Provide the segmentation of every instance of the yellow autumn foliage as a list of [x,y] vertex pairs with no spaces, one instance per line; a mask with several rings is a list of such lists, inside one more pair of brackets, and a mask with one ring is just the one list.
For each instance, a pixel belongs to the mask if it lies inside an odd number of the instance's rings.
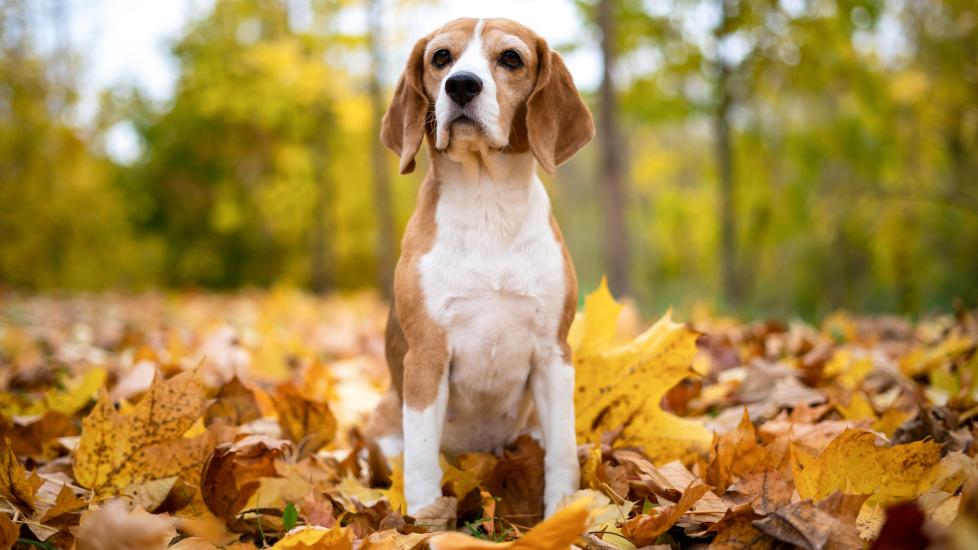
[[937,474],[940,460],[940,445],[932,441],[921,441],[889,447],[876,445],[876,435],[872,432],[856,430],[847,430],[831,441],[820,456],[814,456],[797,444],[791,444],[791,464],[796,488],[802,499],[822,500],[837,491],[849,494],[870,494],[867,504],[872,505],[883,505],[915,498],[930,488]]
[[697,334],[686,326],[672,321],[669,313],[632,341],[619,345],[614,343],[616,326],[622,307],[610,294],[606,282],[602,281],[601,287],[586,297],[583,317],[576,318],[570,340],[574,348],[576,428],[579,441],[587,441],[604,432],[622,429],[620,440],[623,444],[643,446],[654,463],[663,463],[677,459],[688,459],[709,445],[712,435],[700,422],[678,417],[662,410],[659,403],[665,393],[684,378],[695,374],[691,367],[696,351]]

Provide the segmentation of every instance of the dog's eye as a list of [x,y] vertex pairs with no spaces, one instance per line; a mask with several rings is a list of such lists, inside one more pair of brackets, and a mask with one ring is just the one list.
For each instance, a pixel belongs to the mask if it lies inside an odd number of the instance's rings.
[[432,62],[435,66],[440,68],[445,66],[451,62],[452,58],[451,54],[448,50],[444,49],[440,49],[434,53],[432,58]]
[[513,50],[506,50],[501,54],[500,58],[500,62],[507,67],[513,69],[519,68],[524,64],[519,54]]

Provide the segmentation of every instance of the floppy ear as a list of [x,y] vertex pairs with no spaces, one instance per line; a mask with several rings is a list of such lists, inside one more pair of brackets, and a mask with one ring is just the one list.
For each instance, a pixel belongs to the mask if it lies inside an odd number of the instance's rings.
[[551,175],[558,166],[570,158],[594,137],[595,131],[592,115],[584,102],[559,54],[550,50],[545,41],[539,40],[538,47],[539,68],[535,87],[528,99],[526,121],[529,146],[538,162]]
[[424,94],[422,80],[424,57],[424,51],[427,44],[427,38],[422,38],[414,46],[403,73],[400,77],[390,104],[382,120],[380,138],[384,145],[400,156],[400,174],[407,174],[413,172],[415,165],[415,157],[420,147],[425,129],[425,118],[429,108],[429,102]]

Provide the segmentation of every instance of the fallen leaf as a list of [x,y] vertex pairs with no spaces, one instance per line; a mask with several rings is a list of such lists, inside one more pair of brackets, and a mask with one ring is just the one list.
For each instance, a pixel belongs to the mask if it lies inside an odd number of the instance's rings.
[[541,523],[521,538],[511,542],[497,543],[481,540],[459,533],[446,533],[433,536],[429,541],[430,550],[475,550],[499,548],[510,548],[514,550],[540,550],[547,549],[556,550],[567,549],[581,534],[587,525],[588,513],[588,503],[584,501],[575,501],[557,512],[545,521]]
[[24,513],[29,514],[33,512],[35,507],[35,489],[30,484],[25,470],[10,447],[7,438],[0,437],[0,495],[16,506]]
[[542,518],[543,508],[544,474],[544,451],[538,442],[531,437],[525,435],[520,437],[503,453],[486,483],[486,488],[494,497],[498,498],[497,513],[500,518],[510,518],[519,525],[533,525]]
[[827,548],[842,550],[861,550],[864,546],[858,535],[854,524],[845,523],[817,507],[810,500],[786,505],[777,509],[762,519],[754,521],[753,525],[776,540],[784,542],[806,550],[820,550]]
[[62,485],[60,490],[52,507],[45,511],[40,521],[43,523],[47,523],[66,514],[80,510],[87,506],[87,502],[75,495],[75,492],[66,485]]
[[4,514],[0,513],[0,550],[10,550],[17,541],[20,531],[19,527]]
[[352,536],[348,530],[338,525],[330,529],[312,526],[296,528],[272,546],[272,550],[284,550],[288,549],[301,550],[352,550],[353,546]]
[[153,515],[141,510],[131,510],[123,499],[113,499],[99,509],[87,512],[82,515],[77,534],[77,550],[164,550],[176,533],[173,519],[165,515]]
[[204,466],[201,478],[201,492],[207,508],[218,517],[231,518],[244,508],[252,496],[259,488],[261,478],[272,477],[276,475],[275,461],[291,449],[291,444],[283,440],[278,440],[265,436],[254,435],[246,437],[233,444],[223,444],[213,451]]
[[848,430],[831,442],[820,456],[814,456],[793,443],[791,449],[792,467],[796,488],[803,499],[823,499],[836,491],[861,494],[871,494],[868,504],[885,504],[914,498],[930,488],[940,459],[940,446],[932,442],[918,442],[890,447],[878,447],[875,442],[877,436],[871,432]]
[[658,403],[668,390],[693,372],[690,368],[695,355],[697,334],[683,325],[672,322],[668,314],[631,342],[621,345],[614,345],[615,323],[623,306],[614,301],[604,281],[602,285],[586,298],[584,316],[575,322],[584,323],[577,331],[582,337],[573,355],[577,389],[575,393],[576,427],[579,441],[587,441],[591,433],[622,429],[621,441],[623,445],[643,445],[653,464],[680,458],[689,458],[709,445],[712,436],[700,422],[677,417],[662,410]]
[[256,420],[262,416],[256,401],[254,392],[242,384],[236,375],[227,383],[222,386],[216,397],[216,401],[208,406],[204,415],[204,421],[206,425],[210,425],[216,421],[221,420],[230,426],[238,426]]
[[184,438],[184,433],[192,426],[204,411],[204,391],[194,372],[188,370],[168,380],[156,379],[148,392],[133,409],[132,414],[117,413],[104,390],[92,412],[84,419],[81,440],[74,456],[74,476],[79,483],[101,495],[117,493],[132,485],[173,476],[181,476],[195,484],[203,462],[213,445],[208,434],[193,438]]
[[768,535],[756,528],[752,522],[762,517],[749,509],[737,511],[729,510],[720,521],[709,528],[710,532],[716,532],[716,536],[709,545],[709,550],[766,550],[774,546],[774,540]]
[[337,427],[337,422],[328,405],[324,402],[308,400],[291,384],[284,384],[278,387],[274,405],[278,415],[278,421],[285,437],[296,443],[304,452],[309,453],[315,452],[334,439]]
[[336,520],[333,514],[333,503],[322,494],[313,489],[306,496],[301,507],[301,513],[304,520],[307,525],[318,526],[329,528],[335,524]]
[[685,513],[709,490],[708,486],[700,482],[695,482],[684,490],[682,497],[676,504],[669,506],[663,506],[652,509],[648,514],[643,514],[624,522],[622,533],[638,546],[643,546],[653,543],[660,535],[664,533],[678,521],[681,516]]

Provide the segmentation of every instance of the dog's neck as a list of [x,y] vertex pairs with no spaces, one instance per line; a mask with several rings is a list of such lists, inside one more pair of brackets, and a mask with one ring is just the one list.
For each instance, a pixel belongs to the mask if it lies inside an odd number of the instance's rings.
[[505,153],[497,151],[460,151],[456,149],[444,152],[432,151],[432,170],[439,187],[439,202],[438,215],[439,225],[452,232],[457,231],[501,244],[510,242],[518,236],[528,223],[535,224],[549,219],[549,201],[535,173],[536,161],[530,153]]

